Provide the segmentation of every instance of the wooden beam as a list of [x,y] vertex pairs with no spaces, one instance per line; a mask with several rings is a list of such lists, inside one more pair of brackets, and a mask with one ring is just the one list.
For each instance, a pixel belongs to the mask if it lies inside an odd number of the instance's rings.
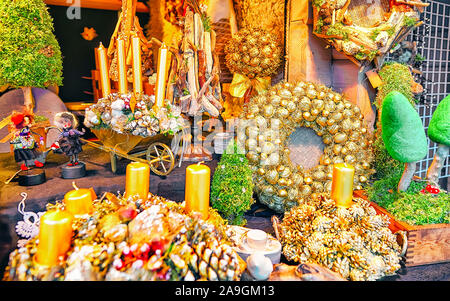
[[[117,10],[117,11],[121,9],[122,1],[120,0],[79,0],[80,7],[85,8],[99,9],[106,10]],[[47,5],[67,6],[71,6],[78,1],[76,0],[44,0]],[[148,13],[149,9],[143,2],[137,2],[136,12],[141,13]]]

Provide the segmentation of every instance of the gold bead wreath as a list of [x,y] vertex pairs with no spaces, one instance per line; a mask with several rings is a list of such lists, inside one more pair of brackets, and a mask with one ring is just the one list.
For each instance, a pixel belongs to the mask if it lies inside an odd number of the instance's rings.
[[[372,139],[363,121],[363,116],[359,107],[342,97],[342,95],[325,86],[306,82],[299,82],[294,84],[282,82],[272,87],[268,91],[252,98],[241,114],[241,124],[237,135],[238,141],[245,151],[252,169],[256,192],[261,203],[278,212],[284,212],[306,200],[314,193],[331,192],[333,164],[345,162],[355,166],[354,189],[360,189],[374,171],[371,167],[373,157],[371,145]],[[305,127],[313,129],[317,135],[321,137],[325,147],[318,165],[308,170],[291,162],[288,145],[290,135],[299,127]]]
[[281,61],[282,47],[274,35],[263,29],[255,27],[242,28],[225,46],[226,60],[226,64],[231,73],[239,73],[246,76],[251,79],[258,77],[265,77],[273,75],[280,65]]

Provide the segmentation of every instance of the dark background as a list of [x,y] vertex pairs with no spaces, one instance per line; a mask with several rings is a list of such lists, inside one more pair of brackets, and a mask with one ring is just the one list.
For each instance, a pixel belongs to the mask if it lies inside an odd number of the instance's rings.
[[[54,22],[54,33],[59,43],[63,57],[63,86],[61,86],[59,96],[65,102],[93,101],[93,96],[83,92],[85,91],[92,92],[92,81],[87,79],[82,79],[83,76],[87,77],[91,77],[91,70],[95,69],[95,54],[94,50],[102,42],[105,47],[109,47],[110,38],[114,31],[118,18],[118,11],[81,8],[81,19],[69,19],[67,16],[68,7],[60,6],[49,6],[49,12],[53,18]],[[80,34],[84,31],[84,27],[94,28],[99,36],[90,41],[85,40]],[[148,23],[149,17],[149,13],[137,13],[142,28]]]

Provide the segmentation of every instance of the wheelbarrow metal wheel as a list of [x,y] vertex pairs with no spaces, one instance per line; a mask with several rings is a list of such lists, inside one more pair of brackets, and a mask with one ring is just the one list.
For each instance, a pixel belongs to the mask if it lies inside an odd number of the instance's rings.
[[147,150],[146,154],[146,158],[149,163],[151,170],[156,174],[160,176],[165,176],[169,174],[174,169],[175,163],[175,159],[174,155],[169,146],[163,143],[159,142],[155,142],[150,145]]

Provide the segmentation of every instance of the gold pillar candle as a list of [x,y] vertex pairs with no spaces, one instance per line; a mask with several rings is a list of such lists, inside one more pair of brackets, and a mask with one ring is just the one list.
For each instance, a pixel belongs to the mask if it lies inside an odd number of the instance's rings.
[[93,189],[79,189],[75,186],[75,190],[70,191],[65,194],[64,199],[65,209],[69,212],[75,216],[78,216],[92,213],[93,207]]
[[46,212],[40,219],[39,241],[37,247],[37,251],[35,259],[38,264],[48,266],[55,266],[58,262],[58,258],[65,255],[70,248],[73,234],[72,226],[73,216],[65,210],[56,209]]
[[111,92],[109,73],[108,61],[106,52],[106,48],[104,47],[102,43],[100,43],[100,45],[97,49],[99,65],[100,79],[102,94],[104,98],[108,96]]
[[352,205],[353,201],[353,185],[355,170],[353,166],[349,164],[345,163],[339,163],[333,165],[333,173],[331,194],[331,198],[335,201],[337,206],[341,207],[348,208]]
[[169,51],[167,46],[163,42],[159,50],[158,60],[157,73],[157,78],[155,90],[155,105],[156,109],[157,109],[163,106],[165,98],[166,86],[167,79],[168,75],[168,67]]
[[210,168],[200,163],[196,164],[189,165],[186,170],[185,195],[185,209],[187,213],[194,212],[200,213],[203,219],[207,219],[209,214],[210,186]]
[[135,33],[134,32],[132,39],[132,43],[133,65],[133,83],[134,93],[137,94],[141,94],[143,90],[142,75],[142,71],[141,50],[141,42],[139,36]]
[[125,41],[121,38],[119,37],[117,40],[117,61],[118,75],[119,93],[122,94],[126,94],[128,91],[127,69],[126,64]]
[[150,168],[148,164],[139,162],[133,162],[128,164],[126,170],[126,181],[125,196],[128,197],[139,195],[140,199],[146,200],[148,197],[150,181]]

